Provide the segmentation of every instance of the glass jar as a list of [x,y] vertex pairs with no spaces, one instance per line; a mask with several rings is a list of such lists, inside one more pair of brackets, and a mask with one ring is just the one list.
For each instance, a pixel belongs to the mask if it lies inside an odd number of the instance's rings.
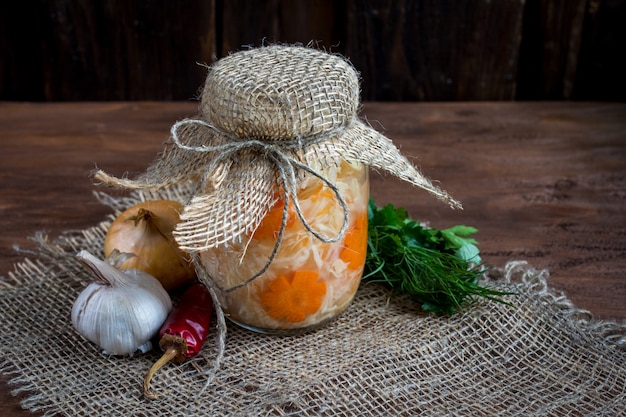
[[[312,330],[324,325],[342,313],[350,304],[359,286],[365,262],[367,247],[369,181],[367,165],[343,162],[338,166],[329,166],[317,170],[337,187],[347,204],[349,224],[344,237],[337,242],[325,243],[314,236],[304,227],[290,202],[284,235],[277,253],[268,270],[248,284],[232,291],[223,291],[218,294],[226,317],[238,325],[258,332],[286,334]],[[275,245],[282,221],[284,203],[280,199],[270,210],[254,233],[239,243],[225,244],[201,253],[200,264],[220,288],[229,288],[242,284],[265,266]],[[344,212],[333,190],[317,177],[306,174],[298,184],[297,197],[304,217],[312,228],[327,237],[336,236],[344,222]]]

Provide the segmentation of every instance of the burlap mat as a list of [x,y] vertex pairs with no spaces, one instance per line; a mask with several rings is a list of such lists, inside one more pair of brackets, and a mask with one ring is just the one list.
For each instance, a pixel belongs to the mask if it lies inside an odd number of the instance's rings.
[[[73,257],[80,248],[100,254],[101,246],[109,219],[92,229],[64,235],[52,243],[39,236],[40,247],[0,281],[0,316],[4,331],[0,332],[0,371],[11,377],[15,395],[24,394],[23,407],[50,416],[386,416],[508,416],[623,415],[626,401],[626,325],[596,321],[547,286],[548,272],[534,270],[523,262],[512,262],[485,279],[485,283],[519,295],[509,299],[514,307],[482,301],[464,313],[449,318],[423,314],[414,302],[391,295],[387,289],[374,284],[363,285],[349,310],[329,326],[307,335],[282,337],[260,335],[229,325],[225,356],[216,378],[202,396],[198,396],[217,352],[211,335],[199,356],[183,365],[168,365],[154,378],[152,387],[160,396],[156,402],[142,397],[142,378],[160,352],[125,358],[107,357],[73,330],[70,320],[71,304],[89,278]],[[122,206],[134,202],[130,199],[114,202]]]

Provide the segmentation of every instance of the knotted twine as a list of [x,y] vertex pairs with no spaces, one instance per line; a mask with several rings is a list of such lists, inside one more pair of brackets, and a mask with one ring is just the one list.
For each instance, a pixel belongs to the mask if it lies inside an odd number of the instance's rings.
[[[220,60],[209,68],[201,98],[199,116],[176,122],[171,129],[171,136],[162,155],[137,179],[115,178],[99,170],[94,177],[103,184],[135,190],[146,189],[154,191],[190,181],[195,186],[174,233],[178,246],[190,254],[195,263],[199,278],[211,291],[216,307],[220,328],[218,364],[222,356],[226,329],[217,292],[236,290],[261,276],[269,267],[280,246],[286,225],[289,203],[293,203],[297,215],[307,230],[322,242],[336,242],[343,238],[348,224],[348,211],[346,203],[337,187],[318,170],[344,161],[361,164],[387,172],[428,191],[454,208],[461,205],[426,178],[400,152],[390,140],[361,121],[357,115],[359,104],[359,80],[355,68],[343,57],[307,47],[273,45],[238,52]],[[251,236],[271,208],[280,199],[284,200],[282,222],[276,243],[264,267],[239,285],[221,289],[202,268],[199,253],[223,244],[238,242],[245,236]],[[335,236],[325,236],[314,230],[303,216],[297,197],[298,183],[306,173],[316,177],[331,189],[344,213],[343,225]]]

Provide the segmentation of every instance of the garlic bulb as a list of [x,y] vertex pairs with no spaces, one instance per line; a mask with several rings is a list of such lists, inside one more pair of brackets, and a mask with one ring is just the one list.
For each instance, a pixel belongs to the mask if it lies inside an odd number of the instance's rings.
[[150,340],[158,331],[172,308],[171,298],[158,280],[151,275],[139,270],[120,270],[97,258],[88,252],[83,250],[76,255],[79,260],[96,278],[78,296],[74,303],[71,314],[72,324],[79,334],[103,349],[103,353],[117,355],[131,355],[138,349],[144,351],[149,350]]

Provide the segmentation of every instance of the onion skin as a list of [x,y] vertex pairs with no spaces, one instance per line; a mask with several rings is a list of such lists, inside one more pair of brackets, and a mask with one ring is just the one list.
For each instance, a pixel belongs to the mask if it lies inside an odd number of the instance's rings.
[[179,215],[183,208],[182,204],[171,200],[154,200],[136,204],[117,216],[107,231],[104,242],[104,256],[108,258],[115,254],[115,249],[123,254],[133,254],[116,267],[122,270],[138,269],[156,277],[167,291],[171,291],[185,284],[193,281],[196,277],[195,271],[189,256],[179,248],[173,237],[172,233],[180,219]]

